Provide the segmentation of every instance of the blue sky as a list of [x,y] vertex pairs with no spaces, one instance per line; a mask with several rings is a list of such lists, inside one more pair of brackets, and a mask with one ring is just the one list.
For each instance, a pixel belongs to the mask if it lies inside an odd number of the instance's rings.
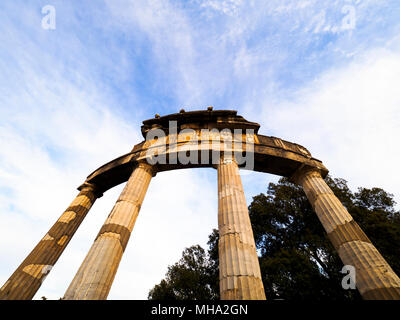
[[[98,166],[130,150],[133,145],[141,141],[140,127],[142,120],[179,111],[205,109],[211,104],[216,109],[234,109],[247,119],[261,123],[260,134],[277,136],[305,146],[330,169],[332,176],[346,178],[354,191],[358,186],[381,187],[390,192],[400,201],[400,183],[395,171],[400,153],[397,140],[400,134],[399,98],[400,68],[400,5],[399,1],[357,0],[245,1],[240,0],[66,1],[41,1],[3,0],[0,4],[0,220],[0,283],[4,282],[74,198],[77,186]],[[216,171],[203,169],[163,173],[153,179],[109,297],[113,299],[138,299],[147,297],[148,290],[164,276],[168,265],[178,260],[183,248],[198,243],[205,245],[212,227],[217,227]],[[36,296],[57,299],[63,295],[123,186],[118,186],[99,199]],[[247,199],[265,190],[268,182],[277,180],[276,176],[243,172],[243,181]],[[56,10],[56,30],[42,29],[42,7],[52,5]]]

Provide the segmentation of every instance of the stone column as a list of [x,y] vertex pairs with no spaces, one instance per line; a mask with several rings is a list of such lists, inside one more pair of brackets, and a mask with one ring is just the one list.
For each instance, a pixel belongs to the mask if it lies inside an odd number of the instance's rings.
[[260,268],[247,206],[237,163],[231,158],[222,158],[217,168],[218,172],[218,213],[219,239],[219,263],[220,295],[222,300],[266,300],[263,284],[261,278]]
[[134,170],[116,203],[97,236],[91,248],[65,294],[64,300],[106,300],[118,268],[121,259],[136,221],[139,211],[151,179],[154,174],[153,167],[147,163],[145,162],[139,164]]
[[91,184],[85,183],[80,188],[80,193],[43,238],[41,240],[27,257],[6,282],[0,290],[0,300],[25,300],[32,299],[46,277],[66,247],[95,201],[99,195],[96,194],[95,186]]
[[337,251],[344,265],[354,266],[356,273],[355,280],[357,288],[364,299],[373,300],[400,299],[400,279],[395,273],[371,242],[359,226],[331,190],[318,171],[311,168],[301,168],[294,176],[292,180],[302,186],[311,204],[323,226],[331,242]]

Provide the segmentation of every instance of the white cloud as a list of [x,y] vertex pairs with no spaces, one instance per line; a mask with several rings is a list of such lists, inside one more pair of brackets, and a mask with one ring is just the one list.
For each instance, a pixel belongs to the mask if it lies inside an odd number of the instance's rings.
[[[119,108],[113,108],[119,100],[111,95],[102,78],[97,76],[90,66],[91,57],[98,62],[97,52],[90,52],[82,41],[60,31],[62,24],[58,23],[58,39],[69,52],[88,62],[80,64],[77,70],[60,63],[61,52],[51,46],[43,47],[36,34],[37,29],[31,26],[33,37],[29,37],[17,26],[9,22],[7,28],[12,36],[3,33],[1,39],[13,53],[16,63],[4,59],[0,62],[4,72],[0,78],[0,185],[1,195],[0,254],[2,265],[0,272],[0,283],[4,283],[7,279],[48,230],[78,193],[76,189],[84,180],[87,175],[99,166],[127,152],[143,139],[140,134],[143,110],[134,109],[137,118],[131,122]],[[109,299],[117,297],[124,299],[147,298],[148,289],[164,276],[168,264],[175,262],[184,247],[206,240],[216,219],[215,201],[210,196],[213,185],[198,172],[174,172],[174,180],[167,172],[155,178],[156,187],[151,187],[138,222],[138,233],[134,230],[130,245]],[[97,233],[117,198],[122,186],[118,186],[97,201],[66,250],[34,298],[45,296],[51,299],[57,299],[62,296],[90,247]],[[115,70],[107,70],[124,78],[130,69],[125,70],[115,63]],[[128,273],[136,270],[136,277],[129,283]],[[204,202],[198,201],[197,196],[202,188],[207,189],[202,193]],[[120,56],[113,56],[118,61],[124,61],[123,49]],[[187,40],[177,35],[177,44]],[[77,53],[85,51],[90,55],[82,57]],[[36,23],[34,17],[27,22]],[[164,226],[173,223],[169,230]],[[159,250],[158,257],[153,253]],[[155,231],[150,239],[151,230]],[[210,214],[215,220],[209,219]]]
[[291,101],[282,101],[276,104],[266,103],[262,106],[265,126],[264,131],[271,130],[276,134],[281,137],[301,144],[308,148],[314,156],[322,160],[334,176],[346,178],[353,188],[360,186],[367,187],[381,187],[390,192],[395,194],[396,200],[400,203],[400,183],[394,173],[400,153],[397,147],[397,140],[400,135],[400,123],[398,85],[400,81],[400,53],[381,49],[370,51],[351,63],[341,67],[333,69],[310,83],[297,93]]
[[[224,0],[220,1],[216,0],[199,0],[198,2],[201,8],[209,8],[217,12],[225,14],[231,16],[237,15],[239,9],[243,4],[243,0]],[[250,2],[245,5],[253,4]]]
[[205,92],[204,86],[199,78],[201,70],[197,68],[196,63],[198,57],[198,53],[195,48],[198,46],[195,42],[198,31],[194,28],[189,19],[180,7],[175,5],[168,1],[155,0],[148,2],[140,2],[134,1],[127,3],[113,0],[106,3],[113,17],[112,24],[130,34],[135,35],[141,39],[144,35],[149,38],[151,45],[151,52],[155,64],[156,86],[169,90],[173,90],[174,95],[181,101],[187,100],[187,94],[190,93],[192,101],[199,99]]

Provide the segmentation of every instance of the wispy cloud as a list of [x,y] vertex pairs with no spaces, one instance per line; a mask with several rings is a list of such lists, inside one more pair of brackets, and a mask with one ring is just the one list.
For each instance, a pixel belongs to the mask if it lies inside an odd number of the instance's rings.
[[397,93],[400,79],[400,52],[386,49],[368,51],[360,58],[349,65],[328,72],[305,87],[290,101],[281,101],[276,105],[266,103],[263,107],[264,121],[272,132],[293,141],[306,145],[315,156],[323,160],[334,176],[339,176],[348,179],[352,187],[363,186],[371,187],[379,186],[395,194],[397,200],[400,199],[400,185],[397,178],[392,173],[400,153],[396,147],[397,139],[400,135],[400,116],[398,110],[400,103],[400,99]]

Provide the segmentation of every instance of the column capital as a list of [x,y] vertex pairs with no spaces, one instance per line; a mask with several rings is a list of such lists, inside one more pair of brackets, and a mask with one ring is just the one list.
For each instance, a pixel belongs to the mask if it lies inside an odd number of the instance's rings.
[[220,163],[218,164],[225,164],[236,163],[234,164],[238,165],[238,163],[235,156],[234,152],[221,152],[220,157]]
[[77,188],[80,191],[87,190],[94,193],[97,199],[103,196],[103,193],[101,192],[99,192],[99,190],[98,186],[92,183],[85,181],[84,183]]
[[212,168],[217,169],[222,164],[226,164],[235,163],[237,166],[238,164],[238,163],[234,154],[224,154],[224,152],[221,152],[219,156],[219,162],[217,163],[212,163]]
[[157,169],[155,165],[153,165],[149,164],[146,160],[141,160],[143,161],[139,161],[135,167],[136,168],[141,168],[151,173],[152,177],[156,176],[158,170]]
[[313,167],[303,164],[302,164],[289,179],[289,181],[293,182],[299,185],[302,185],[303,181],[303,179],[307,176],[315,176],[321,178],[322,178],[321,172],[319,168]]

